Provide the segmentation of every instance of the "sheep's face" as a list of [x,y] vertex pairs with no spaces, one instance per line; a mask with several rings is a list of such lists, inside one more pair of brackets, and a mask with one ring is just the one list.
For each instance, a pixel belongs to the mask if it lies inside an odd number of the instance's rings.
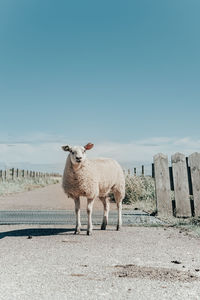
[[73,146],[75,147],[71,147],[70,154],[70,158],[72,163],[75,164],[81,164],[79,163],[84,162],[84,161],[86,157],[86,153],[85,155],[86,149],[85,151],[84,147],[78,146]]
[[62,146],[62,149],[65,151],[69,151],[70,153],[70,157],[72,164],[80,164],[84,162],[86,158],[86,150],[90,150],[93,146],[93,144],[89,143],[87,145],[83,147],[81,146]]

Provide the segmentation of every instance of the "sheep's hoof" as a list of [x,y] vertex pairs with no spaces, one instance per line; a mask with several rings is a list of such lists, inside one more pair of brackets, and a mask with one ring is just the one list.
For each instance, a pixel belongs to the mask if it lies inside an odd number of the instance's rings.
[[104,223],[102,223],[101,228],[101,230],[106,230],[106,224]]
[[92,231],[87,231],[87,234],[88,236],[92,234]]
[[121,227],[122,226],[118,225],[117,226],[116,230],[119,231],[120,231]]
[[75,229],[74,235],[79,234],[80,234],[81,230],[79,229]]

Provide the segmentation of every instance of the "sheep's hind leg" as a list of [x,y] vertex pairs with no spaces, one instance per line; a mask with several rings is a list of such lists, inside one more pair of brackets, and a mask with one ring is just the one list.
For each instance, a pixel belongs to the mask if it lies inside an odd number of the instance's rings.
[[109,198],[107,197],[101,197],[100,200],[102,201],[104,208],[104,214],[102,223],[101,228],[101,230],[106,230],[106,227],[108,223],[109,206]]
[[117,229],[117,231],[120,230],[120,229],[122,225],[122,201],[124,197],[119,191],[115,191],[114,194],[115,200],[117,204],[118,212],[118,219],[116,231]]
[[81,229],[80,214],[80,199],[78,198],[74,200],[75,204],[76,221],[76,226],[74,234],[80,234]]
[[95,199],[88,199],[87,202],[87,208],[88,220],[87,235],[91,235],[92,231],[92,211],[94,200]]
[[122,225],[122,202],[118,202],[120,203],[117,203],[118,213],[118,221],[116,231],[117,229],[117,231],[121,229]]

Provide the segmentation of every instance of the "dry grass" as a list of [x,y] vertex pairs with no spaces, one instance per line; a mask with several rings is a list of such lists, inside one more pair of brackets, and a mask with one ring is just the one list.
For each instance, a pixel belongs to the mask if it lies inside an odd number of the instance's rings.
[[138,209],[151,213],[155,211],[156,211],[156,206],[155,185],[154,180],[152,177],[148,176],[144,176],[126,175],[125,182],[126,193],[125,196],[123,203],[126,204],[130,204],[132,209]]

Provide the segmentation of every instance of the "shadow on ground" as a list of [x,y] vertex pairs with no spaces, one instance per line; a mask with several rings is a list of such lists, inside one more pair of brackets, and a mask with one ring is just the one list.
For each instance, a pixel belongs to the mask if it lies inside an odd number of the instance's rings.
[[26,229],[15,230],[3,232],[0,233],[0,239],[2,239],[6,237],[22,237],[26,236],[30,238],[30,237],[35,236],[43,236],[58,235],[63,233],[72,232],[72,233],[74,232],[74,228],[30,228]]
[[[64,234],[69,233],[73,235],[74,235],[74,232],[75,228],[26,228],[28,229],[11,230],[13,231],[0,232],[0,239],[2,239],[6,237],[24,237],[31,238],[35,236],[47,236]],[[106,231],[116,231],[116,229],[114,228],[107,228]],[[82,227],[81,232],[85,234],[87,231],[86,227],[84,230]],[[93,231],[101,231],[101,229],[99,228],[93,228]]]

